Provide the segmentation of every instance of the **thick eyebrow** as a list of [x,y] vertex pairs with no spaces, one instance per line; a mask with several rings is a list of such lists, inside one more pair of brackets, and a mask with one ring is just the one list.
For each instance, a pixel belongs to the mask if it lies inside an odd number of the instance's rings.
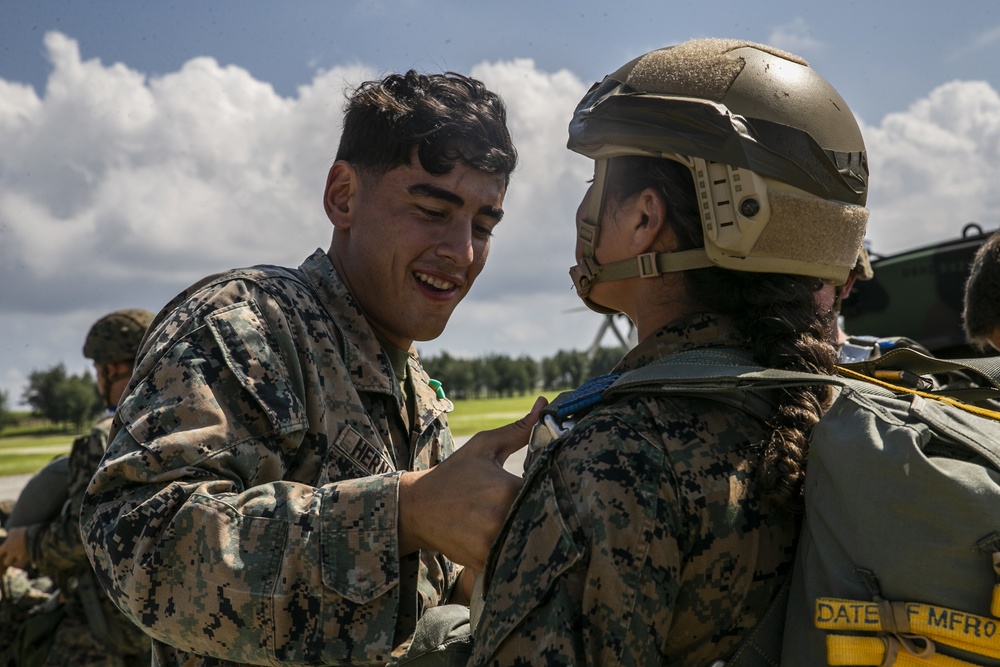
[[[417,183],[406,188],[409,194],[416,196],[424,196],[442,200],[457,206],[462,206],[466,203],[463,198],[451,191],[428,183]],[[501,208],[489,205],[484,205],[479,209],[478,214],[488,216],[494,218],[499,222],[502,218],[505,212]]]

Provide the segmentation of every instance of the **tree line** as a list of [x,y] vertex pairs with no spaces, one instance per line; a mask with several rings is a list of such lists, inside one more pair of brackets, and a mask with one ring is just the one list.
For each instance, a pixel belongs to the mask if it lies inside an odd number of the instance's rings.
[[[27,385],[22,395],[22,401],[30,406],[32,415],[45,419],[57,426],[81,431],[95,421],[103,409],[103,401],[99,394],[96,382],[92,375],[86,371],[79,375],[69,375],[64,364],[60,363],[45,370],[30,372]],[[10,398],[8,392],[0,390],[0,428],[12,423],[14,419],[10,412]]]
[[577,387],[590,378],[610,372],[625,352],[624,347],[598,347],[592,355],[581,351],[561,351],[540,361],[524,356],[514,358],[499,353],[470,359],[453,357],[445,351],[434,357],[421,357],[422,364],[430,377],[441,382],[448,398],[461,400],[513,396],[539,391],[548,392]]
[[[431,377],[441,382],[447,396],[454,399],[470,399],[515,396],[538,391],[549,392],[576,387],[593,377],[609,372],[625,352],[623,347],[600,347],[591,354],[579,351],[559,351],[553,356],[538,361],[527,356],[513,357],[500,354],[492,354],[473,359],[457,358],[444,351],[437,356],[421,358],[424,368]],[[79,375],[68,375],[65,365],[61,363],[47,369],[31,372],[21,400],[31,407],[32,415],[48,420],[54,425],[82,430],[97,418],[103,408],[94,377],[86,371]],[[0,429],[14,422],[10,407],[10,395],[0,388]]]

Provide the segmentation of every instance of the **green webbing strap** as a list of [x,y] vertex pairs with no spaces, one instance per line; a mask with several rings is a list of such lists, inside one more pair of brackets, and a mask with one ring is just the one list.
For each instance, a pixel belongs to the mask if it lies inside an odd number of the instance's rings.
[[864,382],[868,382],[896,393],[907,394],[933,399],[946,403],[961,410],[986,418],[1000,421],[1000,411],[989,409],[968,404],[937,392],[927,392],[893,385],[874,378],[868,378],[850,369],[841,367],[839,371],[850,377],[854,377]]
[[654,392],[695,395],[701,393],[775,389],[785,387],[824,384],[850,387],[863,393],[888,396],[914,392],[910,389],[876,381],[874,376],[877,371],[904,370],[919,375],[961,371],[973,373],[988,386],[920,391],[921,396],[940,399],[954,398],[964,403],[980,402],[983,398],[1000,399],[1000,357],[978,359],[944,360],[929,357],[911,349],[895,350],[877,359],[842,366],[852,372],[843,377],[767,368],[755,365],[749,352],[732,348],[705,348],[680,352],[624,374],[607,391],[605,396],[614,397],[626,393]]
[[654,277],[664,273],[670,273],[710,267],[715,265],[708,257],[703,247],[690,250],[665,253],[646,253],[638,256],[601,265],[593,283],[613,281],[636,277]]
[[947,360],[929,356],[911,348],[898,348],[874,359],[841,365],[845,368],[872,378],[883,377],[884,372],[905,371],[920,376],[959,373],[975,381],[975,386],[948,386],[928,392],[937,397],[947,397],[957,399],[964,403],[975,403],[987,400],[1000,400],[1000,357],[993,357]]
[[991,357],[964,359],[941,359],[926,355],[912,348],[897,348],[877,358],[843,365],[869,376],[874,376],[876,371],[886,369],[907,370],[918,375],[938,374],[952,372],[972,372],[990,387],[1000,389],[1000,357]]

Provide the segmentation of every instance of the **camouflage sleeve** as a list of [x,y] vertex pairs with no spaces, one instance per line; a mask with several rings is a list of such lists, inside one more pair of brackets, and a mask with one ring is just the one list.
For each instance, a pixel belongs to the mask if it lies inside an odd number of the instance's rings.
[[677,594],[680,553],[677,542],[681,530],[673,479],[664,468],[664,452],[648,443],[638,433],[619,423],[593,422],[579,426],[568,438],[545,450],[539,463],[533,467],[487,566],[488,588],[484,612],[477,634],[473,665],[500,665],[661,664],[664,639],[670,626]]
[[349,660],[385,659],[390,652],[398,606],[397,472],[314,486],[282,480],[305,458],[306,398],[293,347],[281,336],[292,328],[273,311],[265,318],[259,305],[241,301],[187,324],[183,311],[159,325],[157,339],[140,358],[128,395],[118,407],[122,422],[85,496],[81,521],[87,550],[99,579],[117,605],[154,638],[188,652],[251,664],[326,664]]
[[90,567],[84,548],[79,524],[80,510],[85,489],[103,454],[105,443],[98,432],[77,438],[73,443],[69,457],[68,501],[58,516],[50,522],[30,526],[26,532],[26,543],[32,563],[45,575],[54,575],[59,572],[71,572]]

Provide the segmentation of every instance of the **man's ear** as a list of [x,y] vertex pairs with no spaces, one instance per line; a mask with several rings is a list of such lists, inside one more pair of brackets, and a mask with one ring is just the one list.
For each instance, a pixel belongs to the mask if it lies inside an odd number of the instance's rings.
[[330,168],[324,195],[324,208],[328,217],[335,228],[346,228],[350,226],[358,195],[358,175],[355,169],[350,163],[343,161],[336,161]]
[[632,235],[629,246],[629,251],[637,255],[654,250],[666,250],[670,249],[657,244],[666,229],[671,231],[669,226],[666,222],[666,207],[661,195],[652,188],[646,188],[637,195],[631,217],[632,229]]

